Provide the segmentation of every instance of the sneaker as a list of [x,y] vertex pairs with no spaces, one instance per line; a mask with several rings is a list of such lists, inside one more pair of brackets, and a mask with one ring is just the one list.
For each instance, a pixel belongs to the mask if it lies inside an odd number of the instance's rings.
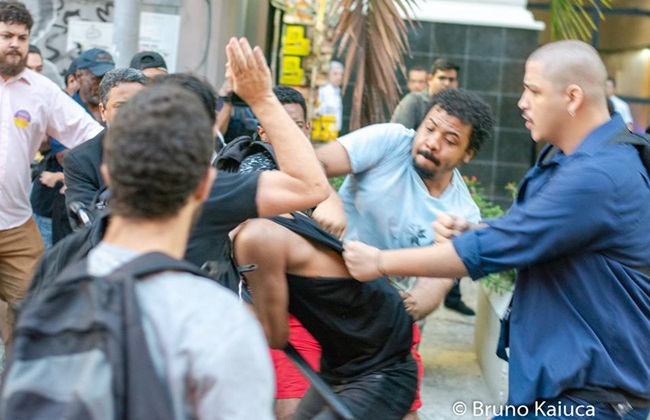
[[475,311],[471,308],[467,306],[464,302],[460,301],[458,303],[450,304],[449,304],[445,302],[444,306],[448,308],[461,314],[468,316],[473,316],[475,315]]

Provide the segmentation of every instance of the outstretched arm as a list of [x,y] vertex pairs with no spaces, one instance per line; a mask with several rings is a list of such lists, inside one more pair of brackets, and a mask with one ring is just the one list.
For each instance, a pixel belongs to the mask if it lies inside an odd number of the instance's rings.
[[381,275],[436,277],[445,277],[452,278],[466,276],[468,273],[462,261],[453,246],[451,242],[424,247],[382,251],[378,249],[357,241],[349,241],[344,246],[345,250],[343,255],[348,269],[354,278],[361,281],[371,280]]
[[261,49],[256,46],[253,50],[245,38],[239,40],[232,38],[226,48],[228,59],[226,74],[230,79],[235,92],[246,101],[267,133],[276,155],[281,172],[268,171],[260,175],[257,200],[259,216],[268,216],[313,207],[328,197],[330,191],[326,176],[309,141],[284,109],[272,90],[272,78]]

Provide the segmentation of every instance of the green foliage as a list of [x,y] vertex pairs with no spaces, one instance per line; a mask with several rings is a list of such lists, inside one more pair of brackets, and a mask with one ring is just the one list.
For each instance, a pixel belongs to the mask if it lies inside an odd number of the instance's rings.
[[[470,177],[464,176],[463,177],[472,198],[480,210],[482,218],[487,219],[499,217],[505,213],[501,207],[487,199],[483,188],[478,180],[475,176]],[[482,284],[492,291],[499,293],[511,292],[514,288],[516,274],[515,270],[504,271],[504,272],[491,274],[481,279]],[[508,183],[505,188],[511,193],[513,199],[516,193],[516,187],[514,183]]]
[[341,176],[337,177],[331,178],[330,177],[329,182],[334,188],[334,189],[338,191],[343,182],[345,178],[345,176]]
[[607,8],[611,8],[611,0],[550,0],[550,13],[551,39],[554,41],[564,39],[576,39],[586,41],[590,41],[592,37],[592,33],[598,29],[590,12],[592,10],[596,12],[599,18],[604,18],[600,7]]

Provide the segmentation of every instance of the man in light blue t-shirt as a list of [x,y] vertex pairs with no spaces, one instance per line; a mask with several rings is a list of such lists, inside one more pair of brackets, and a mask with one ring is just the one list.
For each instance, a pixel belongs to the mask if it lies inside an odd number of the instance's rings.
[[[457,168],[471,160],[484,142],[489,138],[493,122],[489,107],[477,96],[464,90],[446,89],[432,97],[431,106],[417,132],[398,124],[379,124],[366,127],[351,133],[317,150],[317,154],[329,177],[348,175],[339,191],[347,220],[347,232],[345,238],[359,240],[382,249],[392,249],[430,245],[434,240],[432,224],[440,213],[455,214],[476,222],[480,219],[480,214]],[[407,281],[400,287],[409,291],[402,294],[407,311],[417,320],[425,317],[437,307],[453,284],[451,279],[430,282]],[[334,213],[335,207],[324,203],[314,212],[314,218],[328,228],[344,215]]]

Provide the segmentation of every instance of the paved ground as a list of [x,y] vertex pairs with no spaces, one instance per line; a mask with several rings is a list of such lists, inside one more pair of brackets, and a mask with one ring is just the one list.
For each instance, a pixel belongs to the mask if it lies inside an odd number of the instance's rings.
[[[474,350],[474,327],[475,317],[467,317],[442,307],[428,317],[419,349],[425,365],[425,374],[422,390],[423,408],[419,411],[420,419],[425,420],[473,419],[471,411],[472,401],[493,402],[484,383]],[[475,310],[478,285],[465,279],[461,284],[463,300]],[[457,409],[466,403],[468,410],[463,416],[454,413],[454,403]]]

